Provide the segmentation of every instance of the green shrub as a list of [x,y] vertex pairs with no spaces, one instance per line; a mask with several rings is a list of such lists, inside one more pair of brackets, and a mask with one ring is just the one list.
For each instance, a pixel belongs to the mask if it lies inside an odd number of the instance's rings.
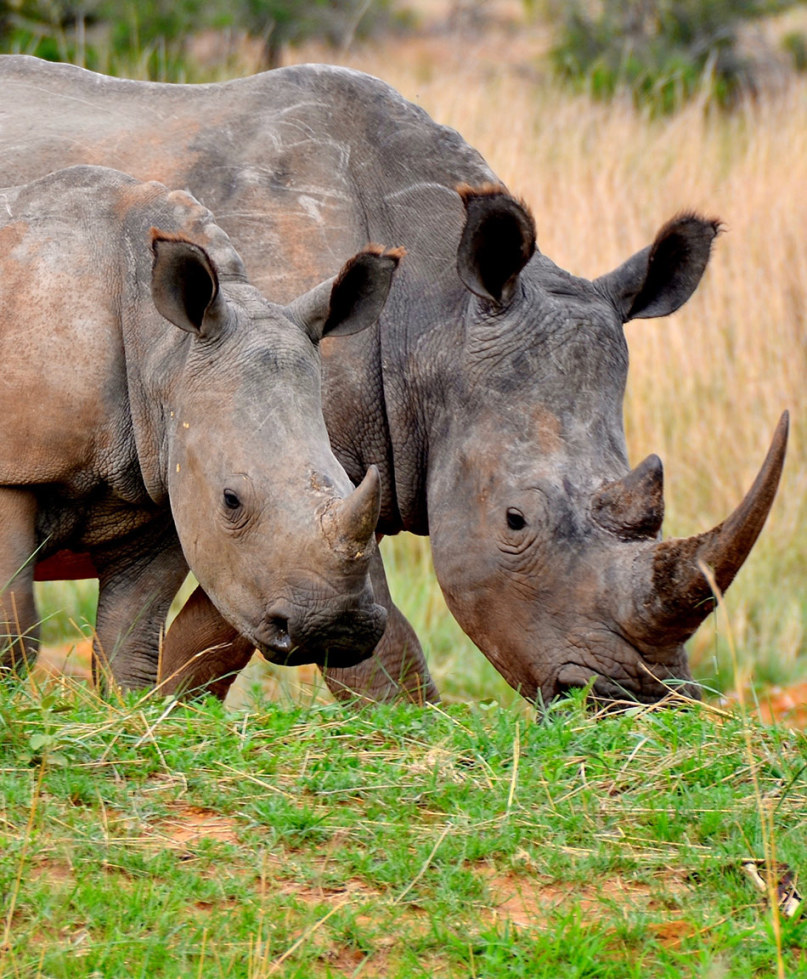
[[278,65],[283,46],[316,37],[339,46],[391,22],[391,0],[129,0],[123,4],[118,0],[0,0],[0,51],[30,54],[50,60],[66,61],[113,74],[128,74],[163,81],[186,81],[193,66],[188,64],[187,43],[190,37],[208,29],[228,30],[263,42],[263,68]]
[[782,40],[782,46],[785,52],[789,55],[793,68],[799,72],[803,72],[807,71],[807,34],[801,31],[794,31],[785,35]]
[[646,105],[654,112],[670,112],[699,92],[722,106],[730,105],[741,91],[754,90],[753,66],[738,53],[738,35],[743,22],[793,6],[794,0],[607,0],[592,4],[583,0],[554,0],[552,10],[559,34],[551,55],[557,73],[564,79],[591,92],[597,98],[609,98],[620,92],[629,92],[637,104]]

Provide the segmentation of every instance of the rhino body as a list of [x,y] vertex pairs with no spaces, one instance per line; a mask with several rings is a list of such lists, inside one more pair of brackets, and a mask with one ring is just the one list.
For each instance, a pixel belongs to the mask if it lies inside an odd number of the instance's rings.
[[285,307],[268,302],[248,283],[241,259],[210,213],[191,196],[102,167],[75,166],[0,192],[0,624],[0,666],[26,664],[37,643],[32,578],[99,575],[98,649],[123,687],[155,683],[159,635],[172,599],[190,566],[225,619],[276,661],[353,663],[370,654],[383,632],[385,611],[374,602],[369,576],[378,508],[379,476],[371,471],[356,491],[331,451],[321,411],[319,341],[323,333],[363,329],[375,320],[399,256],[375,249],[357,256],[338,277]]
[[[325,268],[368,240],[395,241],[408,250],[378,330],[323,345],[323,394],[327,427],[335,453],[353,479],[377,465],[383,486],[378,532],[430,534],[437,578],[460,625],[512,685],[530,699],[549,699],[570,687],[591,683],[596,695],[652,701],[666,695],[670,682],[695,695],[682,643],[713,606],[700,563],[711,564],[718,586],[727,587],[756,539],[775,493],[786,445],[786,418],[781,423],[756,485],[736,513],[718,528],[686,541],[660,542],[663,499],[661,462],[653,456],[631,471],[623,432],[622,405],[629,358],[622,324],[633,317],[667,315],[688,299],[703,274],[719,224],[695,215],[681,215],[619,268],[590,282],[567,273],[538,251],[530,211],[505,190],[477,151],[381,81],[354,71],[320,65],[290,67],[222,84],[181,86],[119,80],[23,57],[0,59],[0,178],[27,179],[66,161],[101,161],[137,175],[187,187],[215,212],[241,252],[251,277],[265,292],[286,299],[322,278]],[[374,557],[373,584],[391,617],[373,658],[353,669],[326,671],[332,691],[357,690],[370,697],[437,696],[415,636],[388,596],[381,566]],[[227,666],[242,663],[249,651],[199,593],[178,619],[167,643],[172,664],[212,641],[227,644]]]

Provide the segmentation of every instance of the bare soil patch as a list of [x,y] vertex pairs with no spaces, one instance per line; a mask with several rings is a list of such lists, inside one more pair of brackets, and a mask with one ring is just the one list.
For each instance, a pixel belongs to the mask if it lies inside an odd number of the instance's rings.
[[65,862],[55,859],[45,858],[39,860],[32,865],[29,872],[32,879],[39,879],[44,878],[49,882],[53,884],[64,884],[71,883],[74,878],[73,870],[71,866]]
[[92,654],[92,642],[88,639],[77,642],[66,642],[53,646],[44,646],[40,651],[34,672],[48,677],[55,676],[66,676],[77,679],[91,682],[92,678],[91,664]]
[[[589,883],[558,882],[511,872],[503,874],[491,872],[486,868],[481,872],[486,876],[494,917],[507,920],[522,928],[545,928],[548,911],[576,908],[586,919],[611,917],[614,906],[627,910],[652,911],[685,893],[688,885],[673,871],[659,880],[657,887],[644,882],[628,880],[620,876],[605,877]],[[673,929],[673,921],[665,920],[657,926],[660,933],[680,936],[686,922],[681,922]]]
[[760,696],[757,714],[764,723],[770,724],[780,722],[788,726],[803,729],[807,728],[807,680],[787,687],[774,686]]
[[[750,714],[765,724],[780,723],[788,727],[803,730],[807,728],[807,680],[787,686],[773,686],[761,692],[757,691],[754,695],[747,691],[743,695],[743,701]],[[729,705],[734,706],[740,704],[740,696],[735,690],[725,698]]]
[[199,843],[202,839],[211,839],[216,841],[234,844],[238,844],[237,823],[235,819],[219,814],[213,810],[177,803],[171,805],[173,815],[154,824],[149,828],[155,837],[168,848],[185,849]]

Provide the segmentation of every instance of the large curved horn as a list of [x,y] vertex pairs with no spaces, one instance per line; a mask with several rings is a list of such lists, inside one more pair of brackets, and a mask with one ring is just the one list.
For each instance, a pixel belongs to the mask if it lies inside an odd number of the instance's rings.
[[323,518],[326,534],[332,545],[337,549],[346,551],[355,556],[360,556],[372,539],[379,519],[381,499],[381,485],[378,470],[375,465],[371,465],[359,486],[347,497],[331,506]]
[[692,634],[701,622],[714,608],[715,600],[711,587],[698,564],[704,564],[711,568],[717,588],[722,592],[728,588],[753,547],[765,523],[777,490],[785,458],[789,424],[789,412],[783,412],[765,460],[751,488],[740,505],[729,518],[708,532],[689,538],[667,540],[656,544],[643,555],[644,572],[650,580],[650,591],[636,604],[644,632],[648,630],[655,640],[682,642]]
[[599,489],[592,498],[592,516],[600,526],[622,538],[629,539],[657,536],[663,522],[664,510],[663,487],[663,465],[658,455],[650,455],[623,478],[607,484]]

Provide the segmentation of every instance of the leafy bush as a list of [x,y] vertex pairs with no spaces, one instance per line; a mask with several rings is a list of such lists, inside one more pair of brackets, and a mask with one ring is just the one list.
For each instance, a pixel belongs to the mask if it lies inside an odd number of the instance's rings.
[[604,99],[624,90],[630,92],[637,104],[648,105],[653,112],[670,112],[701,90],[720,105],[730,105],[741,91],[754,89],[753,67],[738,52],[738,38],[743,22],[790,7],[799,0],[603,0],[593,4],[584,0],[553,0],[553,11],[560,35],[551,55],[558,75]]
[[799,31],[795,31],[787,34],[782,40],[782,46],[787,55],[789,55],[793,68],[799,72],[803,72],[807,71],[807,35],[803,32]]
[[318,37],[335,46],[346,44],[360,28],[366,29],[389,12],[389,3],[384,0],[299,0],[237,0],[232,7],[223,5],[222,9],[229,12],[220,21],[230,26],[244,30],[251,36],[263,41],[265,67],[273,67],[279,64],[282,46],[302,41],[310,37]]
[[224,29],[261,41],[263,49],[263,68],[279,65],[282,46],[316,36],[339,46],[389,20],[390,0],[129,0],[125,4],[115,0],[0,0],[0,51],[25,53],[52,60],[68,61],[111,73],[132,73],[158,80],[185,80],[187,72],[187,42],[193,35],[209,29]]

